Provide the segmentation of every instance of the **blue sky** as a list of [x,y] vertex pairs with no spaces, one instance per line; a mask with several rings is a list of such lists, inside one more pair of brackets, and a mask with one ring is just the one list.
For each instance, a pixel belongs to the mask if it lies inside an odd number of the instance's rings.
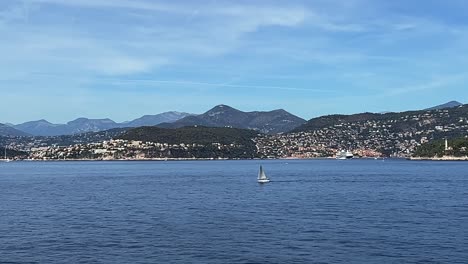
[[1,122],[17,123],[44,118],[52,122],[64,122],[83,116],[94,118],[108,117],[118,121],[130,120],[145,114],[153,114],[171,110],[200,113],[217,104],[227,104],[245,111],[283,108],[306,119],[324,114],[393,111],[423,108],[452,100],[468,102],[468,54],[468,2],[463,0],[403,0],[387,1],[371,0],[235,1],[213,0],[200,1],[112,0],[6,0],[0,2],[0,56]]

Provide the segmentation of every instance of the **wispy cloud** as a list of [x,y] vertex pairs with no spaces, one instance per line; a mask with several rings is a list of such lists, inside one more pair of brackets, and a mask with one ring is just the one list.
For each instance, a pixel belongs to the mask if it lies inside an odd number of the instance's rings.
[[[307,11],[301,7],[277,7],[256,5],[218,4],[205,5],[201,3],[186,2],[180,3],[145,1],[129,1],[125,0],[103,1],[78,0],[74,1],[54,0],[30,0],[23,2],[18,1],[4,16],[4,23],[10,23],[1,33],[10,37],[10,43],[3,43],[3,53],[16,57],[18,61],[30,60],[32,65],[39,63],[53,65],[55,61],[70,61],[66,68],[75,68],[76,72],[93,70],[98,74],[130,74],[147,73],[163,65],[181,61],[194,56],[218,56],[239,48],[242,36],[266,26],[295,26],[304,21]],[[104,20],[98,20],[91,23],[79,17],[73,19],[83,22],[80,26],[59,14],[54,14],[56,18],[64,19],[65,23],[61,24],[40,21],[36,24],[25,25],[16,23],[15,18],[24,18],[24,3],[35,6],[35,17],[40,17],[47,8],[53,6],[72,10],[77,7],[107,10],[116,9],[114,16],[127,21],[125,25],[114,25]],[[171,21],[185,16],[196,16],[202,18],[182,27]],[[143,11],[146,19],[129,19],[129,13]],[[109,29],[118,36],[104,32]],[[64,67],[58,67],[58,71],[63,71]],[[16,30],[11,30],[13,25]],[[54,71],[53,67],[49,70]]]
[[[192,87],[211,89],[224,88],[244,88],[254,90],[270,90],[289,91],[293,92],[296,91],[300,92],[332,94],[338,92],[331,89],[304,88],[283,86],[261,85],[238,84],[230,82],[221,83],[184,80],[170,80],[148,79],[123,78],[101,77],[94,77],[93,81],[108,85],[117,85],[127,87],[142,87],[140,86],[150,87],[154,85],[160,86],[161,85],[170,85],[170,87],[179,86],[183,88]],[[45,77],[51,79],[64,79],[82,83],[90,81],[89,79],[72,76],[67,76],[52,74],[45,72],[36,72],[31,75],[39,77]],[[18,78],[22,78],[24,76],[18,76]]]
[[441,76],[433,77],[432,79],[426,80],[422,82],[411,85],[408,85],[404,87],[390,87],[386,89],[384,93],[378,95],[382,97],[393,96],[399,96],[419,92],[424,92],[426,93],[432,90],[437,89],[447,90],[449,87],[458,83],[466,81],[468,78],[468,74],[464,73],[460,73],[456,74]]
[[224,87],[229,88],[243,88],[263,90],[271,90],[294,91],[300,91],[314,93],[334,93],[335,91],[327,89],[302,88],[294,87],[274,86],[252,85],[225,83],[198,82],[193,81],[177,80],[165,80],[143,79],[100,79],[103,81],[109,81],[116,84],[126,84],[124,85],[133,84],[164,84],[181,85],[185,87],[189,86],[206,87],[216,87],[220,88]]
[[169,11],[173,12],[178,10],[172,7],[174,6],[153,1],[125,0],[114,0],[110,1],[102,0],[76,0],[72,1],[62,0],[25,0],[29,3],[44,4],[49,4],[67,6],[75,7],[96,8],[111,8],[130,9],[152,11],[161,11],[165,12]]
[[133,98],[140,98],[143,93],[168,101],[177,99],[172,90],[202,99],[212,100],[204,104],[233,100],[245,105],[259,97],[277,103],[288,100],[303,101],[302,105],[293,103],[288,104],[304,116],[309,116],[307,102],[312,98],[330,108],[341,106],[331,99],[351,96],[359,106],[381,94],[393,98],[403,97],[411,93],[431,93],[447,87],[461,87],[462,81],[448,76],[468,66],[468,59],[463,56],[468,42],[468,22],[464,13],[468,5],[462,1],[440,4],[433,2],[423,5],[401,0],[392,1],[358,0],[277,1],[179,0],[11,0],[0,2],[0,80],[2,87],[13,87],[18,98],[32,94],[60,92],[64,96],[85,91],[80,98],[95,95],[113,89],[136,94]]

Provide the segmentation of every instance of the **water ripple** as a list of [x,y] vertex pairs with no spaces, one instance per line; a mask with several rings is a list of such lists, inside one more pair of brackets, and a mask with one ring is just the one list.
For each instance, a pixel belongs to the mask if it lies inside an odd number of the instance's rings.
[[466,199],[468,184],[468,165],[464,163],[421,163],[398,161],[377,162],[373,161],[353,161],[342,163],[335,161],[291,161],[285,166],[283,161],[261,161],[273,180],[270,184],[260,186],[255,181],[259,161],[163,162],[82,162],[12,163],[0,165],[0,263],[302,263],[466,263],[468,243],[468,206]]

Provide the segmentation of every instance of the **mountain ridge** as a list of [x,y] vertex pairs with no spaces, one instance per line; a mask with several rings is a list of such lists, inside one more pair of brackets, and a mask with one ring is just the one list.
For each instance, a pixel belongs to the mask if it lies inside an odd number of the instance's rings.
[[284,133],[306,122],[307,121],[290,113],[282,109],[278,109],[270,111],[260,111],[244,112],[227,105],[220,104],[200,115],[186,117],[172,123],[163,123],[157,126],[159,127],[166,128],[178,128],[190,126],[223,127],[230,127],[244,129],[250,129],[258,131],[262,133],[271,134]]
[[54,124],[44,119],[42,119],[35,121],[31,121],[11,126],[13,128],[31,135],[38,136],[50,136],[69,135],[90,132],[97,132],[117,128],[147,126],[151,126],[159,124],[163,122],[172,122],[192,114],[182,112],[170,111],[154,115],[146,115],[128,122],[118,123],[108,118],[98,119],[94,119],[82,117],[77,118],[64,124]]
[[0,136],[14,137],[21,136],[29,136],[31,135],[20,130],[14,128],[8,125],[0,123]]
[[457,101],[449,101],[449,102],[424,109],[425,110],[438,110],[442,109],[458,107],[463,105],[463,104]]
[[153,115],[144,115],[141,117],[128,122],[123,122],[126,126],[133,127],[150,126],[154,126],[162,123],[169,122],[173,122],[185,117],[194,115],[194,114],[183,112],[173,111],[170,111],[159,114]]
[[[331,120],[337,122],[341,120],[356,121],[368,118],[378,118],[385,115],[409,112],[412,111],[398,112],[362,113],[350,115],[342,115],[336,114],[323,116],[311,119],[307,121],[290,113],[283,109],[279,109],[268,111],[255,111],[245,112],[224,104],[220,104],[205,112],[198,115],[182,112],[170,111],[154,115],[144,115],[134,120],[118,123],[108,118],[98,119],[92,119],[83,117],[77,118],[64,124],[54,124],[44,119],[37,120],[15,125],[9,124],[3,124],[18,131],[11,130],[7,132],[5,127],[3,134],[14,135],[50,136],[69,135],[91,132],[96,132],[103,131],[115,128],[127,128],[147,126],[158,126],[164,128],[178,128],[188,126],[230,127],[255,130],[263,133],[270,134],[285,133],[291,131],[296,131],[312,121],[316,125],[320,123],[326,124]],[[413,110],[416,111],[428,111],[442,109],[449,109],[463,105],[457,101],[450,101],[450,102],[421,110]]]

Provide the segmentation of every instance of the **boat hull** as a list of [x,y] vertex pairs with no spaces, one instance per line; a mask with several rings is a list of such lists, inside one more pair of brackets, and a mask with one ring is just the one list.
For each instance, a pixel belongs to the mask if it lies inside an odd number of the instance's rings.
[[342,151],[338,153],[337,152],[336,159],[340,160],[353,159],[354,157],[353,153],[349,151]]
[[259,183],[263,184],[264,183],[268,183],[271,181],[268,179],[259,179],[258,182]]

